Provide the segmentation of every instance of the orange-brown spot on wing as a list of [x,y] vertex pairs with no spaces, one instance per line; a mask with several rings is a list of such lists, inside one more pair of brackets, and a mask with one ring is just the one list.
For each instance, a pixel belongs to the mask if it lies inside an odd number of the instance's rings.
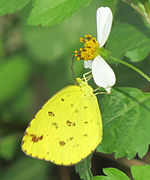
[[83,123],[88,124],[88,122],[86,121]]
[[80,111],[77,109],[76,108],[75,113],[78,113]]
[[66,143],[63,141],[59,141],[59,145],[62,146],[64,146]]
[[43,135],[42,135],[38,137],[35,135],[33,134],[29,135],[33,138],[31,140],[34,142],[38,142],[38,141],[43,139]]
[[61,101],[64,101],[63,97],[62,99],[61,97]]
[[87,109],[87,106],[84,106],[84,109]]
[[68,120],[66,122],[68,126],[75,126],[76,124],[75,123]]
[[55,114],[51,111],[49,111],[48,114],[50,116],[55,116]]
[[79,144],[75,144],[74,147],[75,148],[79,147]]
[[55,126],[56,130],[58,128],[58,124],[55,122],[53,122],[52,125]]
[[71,107],[73,107],[73,104],[71,104]]
[[73,137],[70,137],[69,140],[73,140]]

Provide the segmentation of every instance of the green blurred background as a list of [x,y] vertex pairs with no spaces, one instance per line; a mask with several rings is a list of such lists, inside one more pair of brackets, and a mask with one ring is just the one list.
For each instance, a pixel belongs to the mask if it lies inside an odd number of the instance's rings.
[[[149,33],[140,16],[135,11],[125,4],[114,0],[101,1],[93,0],[91,4],[87,7],[82,9],[76,13],[72,15],[72,17],[59,24],[52,27],[33,27],[26,25],[26,20],[31,9],[31,4],[29,4],[20,11],[14,14],[0,17],[0,179],[5,180],[34,180],[34,179],[38,180],[50,179],[55,180],[60,179],[64,180],[79,179],[75,172],[73,167],[68,168],[56,166],[50,163],[28,157],[21,151],[21,141],[25,130],[28,124],[41,107],[52,95],[65,86],[74,83],[72,72],[70,66],[70,56],[73,55],[74,50],[79,49],[81,45],[79,41],[80,37],[89,34],[96,36],[96,9],[102,5],[111,7],[114,14],[114,19],[112,31],[110,37],[106,46],[111,50],[113,55],[117,57],[124,57],[121,48],[124,49],[130,45],[121,40],[126,38],[119,28],[121,23],[127,23],[136,28],[138,32],[142,31],[146,35]],[[111,64],[116,74],[117,80],[116,86],[126,86],[137,87],[147,92],[150,88],[145,80],[133,71],[122,65]],[[145,56],[144,61],[140,61],[135,65],[150,75],[150,64],[149,57]],[[83,68],[83,62],[76,62],[74,68],[75,73],[80,77],[85,71]],[[118,50],[117,44],[120,48]]]

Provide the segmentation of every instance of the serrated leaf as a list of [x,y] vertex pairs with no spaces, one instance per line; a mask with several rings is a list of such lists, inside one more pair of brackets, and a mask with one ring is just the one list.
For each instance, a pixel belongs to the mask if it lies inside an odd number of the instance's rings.
[[75,165],[75,169],[76,171],[79,175],[81,179],[86,180],[92,180],[92,174],[90,168],[91,170],[91,159],[92,155],[89,155],[89,156],[79,163]]
[[35,25],[50,26],[61,22],[65,19],[70,17],[74,12],[78,11],[81,7],[86,6],[90,3],[91,0],[81,0],[83,1],[77,0],[56,0],[58,1],[50,0],[36,0],[33,5],[35,5],[34,6],[28,19],[28,24],[31,25]]
[[144,166],[140,165],[142,166],[132,166],[131,169],[132,175],[134,179],[135,180],[149,180],[150,178],[150,165],[142,165]]
[[7,101],[19,91],[27,82],[29,78],[30,74],[30,66],[27,60],[25,59],[21,56],[15,56],[10,58],[6,61],[4,61],[0,63],[0,105],[1,105]]
[[139,90],[134,88],[120,88],[112,91],[111,95],[105,97],[101,102],[101,106],[104,128],[104,134],[102,144],[96,149],[100,152],[109,153],[114,153],[116,158],[126,156],[129,158],[135,157],[137,153],[141,158],[145,155],[148,149],[150,142],[150,130],[149,132],[150,126],[150,93],[143,93]]
[[107,177],[105,176],[96,176],[92,179],[95,180],[129,180],[128,176],[126,175],[121,171],[115,168],[104,168],[103,171],[105,175],[107,175]]
[[9,0],[9,2],[8,4],[8,0],[0,0],[0,15],[9,14],[21,9],[22,8],[30,2],[32,0]]
[[[126,175],[121,171],[115,168],[104,168],[103,170],[105,175],[108,175],[106,176],[95,176],[94,175],[93,180],[129,180],[128,176]],[[150,165],[142,165],[140,166],[132,166],[131,169],[132,175],[134,179],[135,180],[149,180],[150,178]]]

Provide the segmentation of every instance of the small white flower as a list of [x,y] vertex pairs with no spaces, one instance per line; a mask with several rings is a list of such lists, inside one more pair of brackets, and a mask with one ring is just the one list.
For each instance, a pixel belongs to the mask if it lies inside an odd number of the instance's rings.
[[77,56],[77,60],[79,60],[83,59],[84,61],[84,67],[87,68],[92,69],[93,78],[95,82],[98,86],[103,88],[109,93],[110,93],[111,87],[115,84],[116,80],[115,74],[114,73],[110,66],[109,66],[103,58],[104,57],[100,56],[101,48],[103,47],[107,40],[111,29],[113,16],[111,11],[110,8],[106,7],[101,7],[97,9],[96,20],[97,18],[97,40],[90,35],[88,35],[84,36],[88,39],[85,39],[81,38],[80,41],[85,43],[85,45],[84,49],[80,47],[80,51],[75,51],[75,56]]

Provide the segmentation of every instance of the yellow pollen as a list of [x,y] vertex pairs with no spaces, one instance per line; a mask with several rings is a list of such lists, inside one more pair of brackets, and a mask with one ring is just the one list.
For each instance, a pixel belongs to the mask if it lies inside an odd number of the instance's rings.
[[95,38],[90,35],[85,35],[85,38],[87,39],[82,38],[81,36],[80,41],[81,42],[85,43],[84,44],[84,48],[80,48],[80,51],[76,51],[76,50],[74,51],[75,55],[76,56],[78,61],[80,60],[84,60],[88,61],[89,60],[93,60],[99,53],[100,48],[98,43],[96,39],[97,38]]

